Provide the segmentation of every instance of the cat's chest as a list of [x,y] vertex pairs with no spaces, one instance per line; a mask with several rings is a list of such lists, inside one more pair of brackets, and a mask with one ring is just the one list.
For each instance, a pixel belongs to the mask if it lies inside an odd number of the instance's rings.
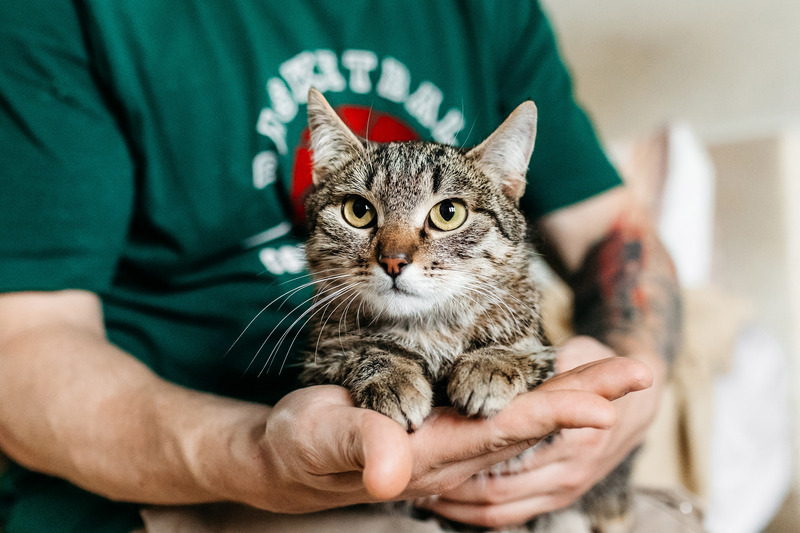
[[391,327],[385,329],[382,336],[421,356],[427,361],[429,370],[436,376],[450,365],[458,356],[466,351],[470,345],[470,340],[463,330],[446,326],[430,327],[416,326],[418,327]]

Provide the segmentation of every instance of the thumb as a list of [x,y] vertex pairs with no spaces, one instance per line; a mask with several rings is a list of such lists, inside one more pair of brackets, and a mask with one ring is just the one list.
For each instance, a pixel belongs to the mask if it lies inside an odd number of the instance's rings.
[[409,435],[397,422],[374,411],[363,410],[362,419],[359,425],[360,443],[354,442],[354,450],[358,455],[357,460],[363,468],[362,476],[364,485],[369,494],[380,500],[388,500],[397,496],[405,489],[411,479],[413,464]]

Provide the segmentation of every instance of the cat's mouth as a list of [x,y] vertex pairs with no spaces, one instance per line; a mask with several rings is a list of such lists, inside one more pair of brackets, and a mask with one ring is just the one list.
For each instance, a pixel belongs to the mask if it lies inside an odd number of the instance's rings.
[[423,309],[427,309],[433,300],[429,284],[425,284],[421,278],[416,274],[413,268],[409,267],[399,275],[394,277],[387,276],[383,270],[373,271],[375,275],[372,280],[372,297],[375,305],[392,315],[405,315],[411,312],[416,313]]
[[420,284],[420,280],[413,276],[406,278],[405,274],[393,280],[383,279],[376,279],[369,292],[365,295],[371,307],[385,315],[400,318],[417,316],[431,312],[432,308],[436,306],[438,299],[434,297],[430,285]]
[[393,293],[409,296],[416,296],[416,295],[404,289],[399,286],[397,280],[394,280],[392,286],[389,290]]
[[384,290],[391,296],[411,298],[420,298],[420,292],[413,290],[413,285],[407,280],[399,277],[391,280],[391,285]]

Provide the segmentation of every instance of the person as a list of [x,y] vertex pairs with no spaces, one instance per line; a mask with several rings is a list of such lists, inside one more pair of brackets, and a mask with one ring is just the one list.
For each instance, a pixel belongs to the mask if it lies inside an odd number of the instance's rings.
[[[39,0],[0,6],[0,140],[4,189],[0,203],[0,446],[12,461],[2,479],[2,516],[8,531],[129,531],[141,526],[141,505],[233,501],[280,513],[301,513],[391,498],[421,498],[420,505],[442,516],[485,527],[514,524],[573,502],[639,444],[655,414],[679,323],[676,281],[667,255],[601,150],[585,114],[576,105],[547,20],[536,3],[352,1],[344,8],[336,2],[160,2],[156,0],[48,2]],[[518,399],[491,421],[466,420],[441,407],[412,435],[384,416],[353,407],[344,388],[327,386],[297,389],[295,350],[302,342],[302,310],[309,294],[302,264],[302,195],[310,180],[304,106],[309,86],[317,87],[356,131],[374,141],[419,138],[467,146],[481,141],[518,103],[531,98],[539,107],[539,131],[523,208],[544,239],[546,255],[576,292],[575,337],[559,348],[560,375]],[[564,427],[561,436],[539,450],[519,474],[478,480],[474,473],[513,456]]]

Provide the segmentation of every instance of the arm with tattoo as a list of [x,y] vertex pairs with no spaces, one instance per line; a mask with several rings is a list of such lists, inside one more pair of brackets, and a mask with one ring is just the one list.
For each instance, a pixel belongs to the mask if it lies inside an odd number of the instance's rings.
[[681,323],[680,295],[675,271],[669,256],[655,234],[655,230],[643,215],[625,213],[620,216],[601,240],[589,249],[580,267],[568,279],[575,296],[574,328],[576,333],[592,336],[611,347],[621,355],[644,349],[660,354],[669,367],[673,361],[678,347]]

